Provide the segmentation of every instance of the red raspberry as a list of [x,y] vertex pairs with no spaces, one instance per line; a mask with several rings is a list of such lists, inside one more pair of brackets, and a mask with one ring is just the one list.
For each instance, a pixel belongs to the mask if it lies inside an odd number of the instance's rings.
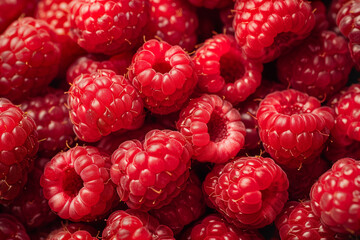
[[344,4],[345,4],[350,1],[348,0],[331,0],[331,3],[328,10],[328,18],[330,26],[330,30],[331,29],[337,33],[340,33],[340,31],[336,23],[337,14]]
[[240,157],[224,165],[216,165],[208,175],[203,183],[203,190],[217,210],[231,223],[240,228],[251,229],[261,228],[273,222],[278,213],[279,214],[288,198],[288,189],[289,183],[285,173],[271,158],[255,157]]
[[69,6],[70,32],[70,37],[75,41],[83,48],[89,52],[98,53],[103,53],[109,55],[113,55],[117,53],[123,52],[136,47],[143,30],[148,20],[148,3],[144,0],[120,0],[116,1],[102,0],[77,0],[71,2]]
[[257,113],[257,117],[259,129],[259,134],[265,149],[274,159],[277,163],[285,166],[289,168],[299,168],[304,163],[312,163],[317,155],[318,157],[325,146],[334,123],[334,114],[331,108],[327,107],[322,107],[319,100],[306,94],[290,88],[289,90],[279,91],[269,94],[261,102]]
[[167,130],[152,130],[146,134],[145,139],[142,143],[136,139],[123,142],[111,156],[112,166],[110,171],[112,180],[117,186],[117,191],[121,201],[125,201],[128,206],[133,209],[140,209],[146,211],[150,209],[162,207],[170,203],[172,199],[176,197],[185,186],[187,179],[189,175],[190,159],[192,155],[192,149],[190,145],[186,140],[179,132]]
[[144,117],[143,103],[138,93],[132,85],[122,76],[110,70],[100,70],[91,74],[83,74],[77,77],[70,88],[69,93],[68,103],[70,110],[70,119],[74,125],[73,128],[77,136],[82,140],[88,142],[93,142],[98,141],[101,137],[122,129],[134,129],[138,128],[142,125]]
[[259,59],[265,62],[269,62],[275,59],[285,51],[300,43],[302,39],[308,36],[313,28],[315,23],[315,18],[309,1],[297,0],[282,1],[276,0],[258,0],[260,1],[251,0],[247,1],[237,0],[235,6],[235,15],[233,24],[235,31],[235,37],[238,43],[249,57]]
[[215,93],[233,104],[244,101],[250,94],[254,93],[256,89],[261,83],[261,74],[263,67],[261,63],[255,62],[247,59],[240,48],[238,48],[234,37],[230,35],[219,34],[210,39],[206,40],[204,44],[196,52],[193,58],[195,65],[196,72],[198,76],[198,88],[202,91],[208,93]]
[[348,2],[342,6],[337,15],[336,22],[341,32],[344,36],[348,38],[349,42],[349,49],[353,60],[358,70],[360,70],[360,24],[358,19],[360,18],[360,0],[353,0]]
[[170,228],[164,225],[160,225],[156,219],[145,212],[141,212],[137,210],[128,210],[124,211],[121,210],[113,212],[107,219],[106,222],[106,226],[102,233],[102,239],[105,240],[121,239],[134,240],[140,239],[143,240],[175,240],[173,233]]
[[237,228],[226,222],[220,215],[216,214],[211,214],[206,216],[202,221],[196,224],[191,228],[188,231],[181,239],[186,240],[202,240],[206,239],[233,240],[262,240],[264,239],[261,235],[257,230],[242,230]]
[[150,20],[146,27],[146,39],[158,38],[172,45],[180,45],[184,50],[189,51],[193,50],[197,41],[196,29],[198,28],[198,19],[195,10],[195,8],[183,0],[149,0],[150,6]]
[[334,231],[341,233],[348,233],[357,235],[360,234],[360,204],[359,200],[360,186],[360,162],[350,158],[343,158],[334,163],[331,169],[324,173],[312,187],[310,195],[311,203],[311,207],[315,215],[321,218],[322,223],[324,224]]
[[233,6],[233,0],[188,0],[191,4],[197,7],[204,7],[210,9],[219,8],[223,8],[230,7],[232,4]]
[[221,163],[226,162],[237,154],[244,145],[245,127],[241,120],[240,113],[227,101],[222,99],[216,95],[209,95],[205,94],[200,97],[193,99],[189,102],[187,106],[182,109],[179,119],[176,125],[178,129],[187,139],[192,144],[194,151],[193,158],[204,163],[206,161],[216,163]]
[[331,31],[324,31],[313,35],[305,40],[301,45],[294,49],[289,53],[280,57],[277,62],[277,69],[279,80],[290,85],[291,87],[295,89],[316,97],[320,99],[324,99],[339,91],[347,83],[350,72],[353,66],[345,38]]
[[162,41],[153,40],[146,41],[133,57],[132,63],[129,69],[129,78],[136,89],[138,89],[146,107],[153,113],[162,114],[168,114],[176,111],[180,109],[184,103],[192,93],[197,83],[197,76],[194,69],[194,64],[188,54],[180,46],[174,46]]
[[34,120],[23,112],[20,108],[14,105],[8,100],[4,98],[0,98],[0,131],[1,135],[0,148],[0,167],[1,171],[0,182],[0,203],[3,204],[11,201],[18,196],[23,187],[27,181],[27,176],[33,165],[33,158],[37,152],[38,148],[38,134],[36,130],[36,126]]
[[161,223],[170,227],[173,231],[176,234],[180,233],[184,227],[189,224],[198,219],[201,215],[205,213],[206,206],[204,201],[202,192],[201,187],[201,183],[194,171],[192,171],[184,189],[184,190],[167,205],[159,209],[155,209],[150,211],[151,215],[156,217]]
[[98,238],[93,236],[97,236],[97,231],[91,227],[87,225],[80,223],[70,223],[72,224],[64,225],[60,228],[54,230],[47,236],[46,240],[94,240],[98,240]]
[[47,23],[41,20],[37,20],[29,17],[25,17],[13,22],[0,37],[0,95],[14,101],[20,101],[29,95],[34,95],[40,92],[43,87],[47,86],[56,75],[59,67],[60,55],[60,50],[56,41],[56,35]]
[[39,151],[43,156],[52,157],[61,150],[65,150],[74,143],[75,134],[72,128],[72,124],[70,120],[68,110],[66,106],[68,97],[63,91],[55,89],[49,88],[48,87],[46,95],[32,98],[21,103],[21,109],[29,115],[36,122],[39,141]]
[[14,216],[8,214],[2,213],[0,213],[0,238],[5,240],[30,240],[30,238],[26,232],[25,228],[24,227]]
[[46,164],[43,175],[41,177],[40,183],[43,188],[45,198],[49,200],[49,207],[63,219],[68,219],[72,221],[91,221],[100,218],[112,207],[116,199],[115,186],[111,183],[109,170],[111,165],[109,156],[99,152],[98,148],[92,147],[83,147],[77,146],[65,152],[60,152],[55,156]]

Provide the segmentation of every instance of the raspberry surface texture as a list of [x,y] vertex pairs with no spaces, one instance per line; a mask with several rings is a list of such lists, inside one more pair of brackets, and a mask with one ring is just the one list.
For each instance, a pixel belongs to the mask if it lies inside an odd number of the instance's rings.
[[322,107],[320,101],[314,97],[293,89],[277,91],[266,96],[261,102],[257,113],[257,117],[259,129],[259,134],[265,149],[274,159],[277,163],[290,168],[297,168],[301,167],[302,163],[310,163],[315,160],[315,157],[319,156],[327,141],[334,123],[334,115],[333,110],[329,107]]
[[121,201],[124,201],[131,209],[138,209],[146,211],[155,208],[159,208],[170,203],[184,188],[189,175],[190,159],[192,152],[192,148],[183,135],[176,131],[166,130],[152,130],[146,134],[144,141],[141,142],[135,139],[123,142],[111,156],[112,166],[110,171],[112,180],[117,186],[117,191]]
[[234,37],[230,35],[219,34],[214,36],[210,39],[206,40],[204,44],[197,50],[193,57],[195,65],[196,72],[198,75],[198,87],[202,92],[209,93],[214,93],[222,97],[233,104],[236,104],[243,101],[251,94],[255,92],[256,88],[260,85],[262,76],[261,75],[263,68],[262,64],[258,62],[250,60],[245,56],[240,48],[238,48]]
[[360,206],[358,193],[360,192],[360,161],[349,158],[342,158],[333,164],[332,168],[323,174],[313,186],[310,193],[311,207],[315,215],[321,218],[322,223],[329,227],[331,229],[336,232],[358,235],[360,234]]
[[180,47],[176,45],[172,46],[165,42],[153,39],[146,42],[142,46],[133,57],[132,63],[128,70],[129,78],[135,88],[139,91],[144,103],[145,107],[153,113],[160,114],[168,114],[179,110],[192,93],[197,83],[197,76],[194,68],[194,64],[189,55]]
[[20,108],[12,104],[8,99],[0,98],[0,131],[1,135],[0,148],[0,167],[1,171],[0,182],[0,204],[8,203],[18,196],[27,181],[28,172],[33,168],[33,159],[38,150],[38,134],[36,130],[36,125],[33,119],[22,111]]
[[9,214],[1,213],[0,214],[0,235],[1,239],[22,240],[30,240],[30,238],[27,233],[23,225],[13,216]]
[[60,56],[60,49],[56,39],[56,34],[46,22],[29,17],[25,17],[13,22],[0,36],[0,96],[5,97],[14,102],[22,101],[26,96],[38,94],[41,89],[49,84],[57,74],[59,68]]
[[242,229],[254,229],[261,228],[268,225],[273,222],[282,209],[288,198],[288,191],[289,183],[285,173],[271,158],[253,157],[241,157],[223,165],[216,165],[203,182],[203,190],[215,208],[225,217],[227,221]]
[[101,137],[122,129],[134,129],[138,128],[143,124],[144,116],[143,102],[137,90],[122,76],[110,70],[100,70],[94,73],[81,75],[76,78],[70,88],[69,92],[68,105],[70,109],[70,118],[73,124],[73,130],[80,139],[87,142],[94,142],[100,140]]
[[269,62],[279,57],[282,53],[300,42],[309,35],[315,24],[315,18],[309,1],[297,0],[285,1],[273,0],[249,1],[237,0],[235,6],[235,15],[233,23],[235,31],[235,37],[238,43],[249,57],[258,59],[264,62]]
[[244,145],[245,127],[241,119],[239,111],[232,106],[228,101],[222,99],[216,95],[209,95],[205,94],[200,97],[193,99],[183,108],[180,114],[179,119],[176,124],[177,129],[181,132],[192,145],[194,150],[193,158],[199,161],[204,162],[222,163],[226,162],[237,154]]
[[15,20],[23,13],[31,9],[26,9],[30,6],[29,1],[32,2],[29,0],[15,0],[11,1],[1,1],[0,4],[1,13],[0,20],[0,34]]
[[102,0],[77,0],[70,3],[69,7],[70,33],[71,38],[75,41],[88,52],[112,55],[128,50],[137,46],[140,38],[142,41],[142,36],[143,30],[149,18],[148,13],[148,3],[144,0],[120,0],[116,1]]
[[84,147],[77,146],[65,152],[60,152],[55,156],[46,164],[43,175],[41,176],[40,183],[43,188],[44,197],[49,200],[49,207],[63,219],[68,219],[75,222],[82,221],[93,221],[99,219],[111,209],[117,199],[114,185],[110,180],[110,174],[109,170],[111,165],[109,156],[100,152],[97,148],[88,146]]
[[87,225],[80,223],[69,223],[71,224],[64,225],[60,228],[54,230],[50,232],[51,233],[47,236],[46,240],[95,240],[99,239],[96,236],[97,232],[96,230],[88,225]]

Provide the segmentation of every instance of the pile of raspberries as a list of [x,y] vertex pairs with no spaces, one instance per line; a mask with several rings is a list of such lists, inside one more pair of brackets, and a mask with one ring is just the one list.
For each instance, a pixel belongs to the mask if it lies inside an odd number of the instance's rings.
[[86,0],[0,0],[0,240],[285,240],[355,240],[360,238],[360,0]]

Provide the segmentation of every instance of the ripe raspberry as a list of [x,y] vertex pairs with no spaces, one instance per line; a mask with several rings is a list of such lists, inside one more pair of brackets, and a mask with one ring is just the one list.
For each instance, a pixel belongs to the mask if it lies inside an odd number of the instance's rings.
[[63,91],[55,89],[49,88],[48,87],[46,95],[32,98],[21,103],[20,108],[30,116],[36,122],[39,140],[39,151],[42,156],[52,157],[61,150],[65,150],[74,143],[75,133],[73,132],[72,125],[66,105],[68,97]]
[[136,47],[143,30],[148,20],[148,3],[144,0],[120,0],[116,1],[100,0],[79,0],[73,1],[69,4],[70,37],[75,41],[83,48],[89,52],[96,53],[103,53],[109,55],[113,55]]
[[360,24],[358,19],[360,18],[360,0],[352,0],[343,5],[339,11],[337,15],[336,22],[341,32],[344,36],[348,38],[349,42],[349,49],[353,60],[358,70],[360,70]]
[[87,225],[80,223],[70,223],[72,224],[64,225],[60,228],[54,230],[47,236],[46,240],[94,240],[98,240],[97,235],[97,231],[91,227]]
[[204,7],[209,9],[220,8],[218,9],[222,8],[231,7],[229,6],[233,5],[233,0],[188,0],[191,4],[197,7]]
[[347,83],[350,72],[353,66],[345,38],[331,31],[324,31],[313,35],[305,40],[301,45],[294,49],[289,53],[280,57],[277,62],[277,69],[279,80],[290,85],[291,87],[295,89],[316,97],[320,99],[324,99],[339,91]]
[[269,62],[275,59],[287,50],[294,46],[299,44],[301,40],[307,37],[313,28],[315,23],[315,18],[309,1],[297,0],[284,1],[272,0],[264,0],[254,1],[256,0],[245,1],[237,0],[235,6],[235,15],[233,24],[235,31],[235,37],[238,43],[249,57],[256,58],[265,62]]
[[136,210],[128,210],[124,211],[121,210],[113,212],[107,219],[106,222],[106,226],[102,233],[102,240],[124,239],[135,240],[135,239],[148,240],[176,240],[173,236],[171,229],[164,225],[160,225],[158,221],[147,213]]
[[83,147],[77,146],[65,152],[60,152],[55,156],[46,164],[43,175],[41,177],[40,183],[43,188],[45,198],[49,200],[49,207],[62,218],[74,221],[92,221],[102,217],[113,205],[116,199],[115,186],[111,183],[109,169],[111,164],[109,156],[104,154],[100,153],[98,149],[94,147]]
[[0,131],[1,135],[0,150],[0,167],[1,171],[0,182],[0,204],[8,203],[18,196],[21,190],[27,181],[27,176],[33,165],[33,158],[37,152],[38,148],[38,134],[36,130],[36,126],[34,120],[23,112],[22,113],[21,109],[14,105],[8,100],[4,98],[0,98]]
[[264,239],[261,235],[257,230],[242,230],[237,228],[226,222],[220,215],[216,214],[211,214],[206,216],[202,221],[196,224],[190,229],[188,231],[181,239],[188,240],[197,240],[210,239],[239,240],[262,240]]
[[88,142],[93,142],[98,141],[101,137],[122,129],[134,129],[138,128],[142,125],[144,117],[143,103],[138,93],[130,83],[122,76],[110,70],[100,70],[91,74],[82,74],[75,79],[69,91],[68,105],[70,109],[70,119],[74,125],[73,128],[77,136],[82,140]]
[[337,33],[340,33],[340,31],[336,23],[337,14],[344,4],[345,4],[350,1],[348,0],[332,0],[328,10],[328,18],[330,26],[330,29]]
[[147,39],[158,38],[172,45],[180,45],[184,50],[189,51],[193,50],[197,41],[196,29],[198,28],[198,19],[195,10],[195,8],[185,1],[181,0],[149,0],[150,6],[150,19],[146,27],[145,35]]
[[60,55],[60,50],[56,40],[56,35],[46,22],[28,17],[25,17],[13,22],[0,37],[0,95],[7,98],[12,101],[20,101],[27,96],[39,93],[43,87],[47,86],[56,75],[59,67]]
[[139,92],[144,101],[145,107],[149,109],[152,113],[163,114],[168,114],[176,111],[180,109],[184,103],[192,93],[197,83],[197,76],[194,69],[194,64],[188,54],[180,46],[174,46],[162,41],[153,40],[146,41],[133,57],[132,63],[129,69],[129,78],[133,85]]
[[150,214],[158,219],[160,223],[166,225],[172,229],[175,234],[180,233],[184,227],[189,224],[198,219],[201,215],[205,213],[206,206],[204,201],[202,192],[201,187],[201,183],[194,171],[191,171],[184,190],[167,205],[159,209],[150,210]]
[[271,158],[255,157],[240,157],[224,165],[216,165],[208,175],[203,183],[203,190],[217,210],[231,223],[240,228],[251,229],[261,228],[273,222],[278,213],[279,214],[288,198],[288,189],[289,183],[285,173]]
[[311,203],[311,207],[315,215],[321,218],[322,223],[324,224],[334,231],[341,233],[360,234],[360,205],[359,201],[360,185],[360,162],[350,158],[343,158],[334,163],[331,169],[324,173],[312,187],[310,195]]
[[289,90],[279,91],[269,94],[261,102],[257,113],[257,117],[259,129],[259,134],[265,149],[274,159],[277,163],[285,166],[288,168],[299,168],[303,164],[312,163],[317,155],[318,157],[325,146],[334,123],[334,114],[331,108],[327,107],[322,107],[319,100],[306,94],[290,88]]
[[200,97],[193,99],[189,102],[187,106],[182,109],[178,122],[176,124],[177,128],[186,138],[192,145],[194,150],[193,158],[204,163],[206,161],[216,163],[221,163],[226,162],[237,154],[244,145],[245,127],[241,120],[240,113],[227,101],[222,99],[216,95],[209,95],[205,94]]
[[215,93],[233,104],[236,104],[245,100],[250,94],[254,93],[256,89],[261,83],[261,74],[263,67],[261,63],[255,62],[247,59],[240,48],[238,48],[234,37],[230,35],[219,34],[205,41],[204,45],[197,50],[193,58],[195,65],[195,69],[198,76],[198,88],[202,91],[208,93]]
[[190,145],[186,140],[179,132],[167,130],[152,130],[146,134],[145,139],[142,143],[136,139],[123,142],[111,156],[112,166],[110,172],[112,181],[117,185],[117,191],[121,201],[125,201],[128,206],[133,209],[140,209],[146,211],[150,209],[159,208],[170,203],[184,188],[189,175],[190,159],[192,155],[192,149]]
[[0,213],[0,238],[6,240],[4,239],[15,240],[30,240],[30,238],[26,232],[26,231],[23,225],[13,216],[8,214],[2,213]]

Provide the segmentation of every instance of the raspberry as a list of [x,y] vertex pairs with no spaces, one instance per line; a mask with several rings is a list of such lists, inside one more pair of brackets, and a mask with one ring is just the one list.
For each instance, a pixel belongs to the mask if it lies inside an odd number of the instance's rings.
[[196,29],[198,28],[198,19],[194,7],[187,3],[187,1],[179,0],[149,0],[150,6],[150,18],[149,22],[146,26],[146,30],[145,34],[147,39],[158,38],[172,45],[180,45],[184,50],[189,51],[193,50],[197,41]]
[[343,5],[339,11],[337,15],[336,22],[341,32],[344,36],[348,38],[349,42],[349,49],[353,60],[358,70],[360,70],[360,33],[359,35],[360,29],[360,24],[358,19],[360,18],[360,1],[356,0],[352,0]]
[[245,127],[241,120],[240,113],[227,101],[222,99],[216,95],[209,95],[205,94],[200,97],[193,99],[189,102],[187,106],[182,109],[179,119],[176,125],[178,129],[192,145],[194,150],[193,158],[204,163],[206,161],[216,163],[221,163],[226,162],[237,154],[244,145]]
[[27,13],[32,10],[34,4],[31,2],[35,2],[37,1],[27,0],[15,0],[13,1],[1,1],[0,4],[1,13],[0,20],[0,34],[15,20],[23,13]]
[[111,183],[109,169],[111,164],[109,156],[104,154],[100,153],[98,149],[94,147],[83,147],[77,146],[65,152],[60,152],[55,156],[46,164],[43,175],[41,176],[40,183],[43,188],[45,198],[49,200],[49,207],[63,219],[68,219],[72,221],[92,221],[102,217],[113,205],[116,199],[115,186]]
[[43,156],[52,157],[61,150],[65,150],[74,143],[75,133],[73,132],[72,125],[66,105],[68,97],[63,91],[55,89],[49,88],[48,87],[46,95],[32,98],[21,103],[20,108],[30,116],[36,122],[39,140],[39,152]]
[[194,171],[192,171],[184,189],[184,190],[167,205],[159,209],[155,209],[150,211],[151,215],[156,217],[159,221],[161,223],[168,226],[172,229],[175,234],[180,233],[185,226],[198,219],[201,215],[205,213],[206,206],[204,201],[202,192],[201,187],[201,183]]
[[145,107],[149,109],[152,113],[163,114],[168,114],[176,111],[180,109],[184,103],[192,93],[197,83],[197,76],[194,69],[194,64],[188,54],[180,46],[174,46],[162,41],[152,40],[146,41],[133,57],[132,63],[129,69],[129,78],[135,88],[139,90],[140,94],[144,101]]
[[29,17],[25,17],[13,22],[0,37],[0,95],[7,98],[12,101],[22,101],[26,96],[38,94],[43,87],[47,86],[56,75],[59,67],[60,55],[60,50],[56,40],[56,35],[47,23],[41,20],[37,20]]
[[0,167],[1,171],[0,180],[0,204],[8,203],[18,196],[23,187],[27,181],[27,176],[33,165],[33,158],[37,152],[38,148],[38,134],[36,130],[36,126],[34,120],[23,112],[22,113],[21,109],[14,105],[8,100],[4,98],[0,98],[0,131],[1,135],[0,148]]
[[324,173],[312,187],[310,195],[311,203],[311,207],[315,215],[321,218],[322,223],[324,224],[334,231],[341,233],[360,234],[360,205],[359,201],[360,185],[360,162],[350,158],[343,158],[334,163],[331,169]]
[[240,228],[249,229],[254,229],[263,227],[273,222],[278,213],[279,214],[288,198],[288,189],[289,183],[285,173],[271,158],[255,157],[241,157],[223,165],[216,165],[203,182],[203,190],[217,210],[231,223]]
[[136,47],[143,30],[148,20],[148,5],[146,0],[120,0],[116,1],[100,0],[78,0],[71,2],[69,6],[70,32],[70,37],[77,42],[79,46],[92,53],[103,53],[109,55],[113,55]]
[[257,117],[259,129],[259,134],[265,149],[274,159],[277,163],[285,166],[288,168],[299,168],[303,164],[312,163],[317,155],[318,157],[325,146],[334,123],[334,114],[331,108],[327,107],[322,107],[319,100],[306,94],[290,88],[289,90],[277,91],[268,95],[261,102],[257,113]]
[[346,84],[353,65],[351,59],[345,38],[331,31],[324,31],[313,35],[305,40],[301,45],[294,49],[289,53],[280,57],[277,62],[277,68],[279,80],[290,85],[291,87],[295,89],[316,97],[320,99],[324,99],[339,91]]
[[124,211],[120,210],[114,212],[108,217],[105,228],[102,233],[102,240],[122,239],[126,239],[133,240],[137,239],[146,240],[175,240],[173,233],[170,228],[164,225],[160,225],[156,219],[145,212],[141,212],[136,210],[128,210]]
[[261,73],[263,69],[262,64],[250,60],[245,57],[241,49],[238,48],[234,37],[230,35],[219,34],[205,41],[204,45],[197,50],[193,58],[195,65],[196,72],[198,75],[198,88],[202,91],[208,93],[215,93],[233,104],[244,101],[250,94],[254,93],[256,89],[261,83]]
[[13,216],[8,214],[2,213],[0,213],[0,235],[1,239],[22,240],[30,240],[30,238],[26,232],[26,231],[23,225]]
[[345,4],[350,0],[332,0],[328,10],[328,18],[330,26],[330,30],[331,29],[337,33],[340,33],[340,31],[336,23],[337,14],[344,4]]
[[65,240],[98,240],[97,236],[96,238],[97,231],[91,227],[87,225],[80,223],[71,223],[73,224],[64,225],[60,228],[54,230],[47,236],[46,240],[60,240],[58,239]]
[[189,176],[190,158],[192,155],[192,149],[190,145],[186,140],[179,132],[167,130],[152,130],[146,134],[143,143],[135,139],[123,142],[111,156],[112,165],[110,173],[112,181],[117,185],[117,191],[121,201],[125,201],[128,206],[133,209],[140,209],[145,211],[156,208],[160,208],[170,203],[172,199],[176,197],[184,187]]
[[263,240],[264,238],[255,230],[244,230],[238,229],[225,221],[220,215],[216,214],[211,214],[206,216],[202,221],[194,225],[189,231],[182,239],[191,240],[215,239],[238,240]]
[[70,88],[69,93],[68,103],[70,110],[70,119],[74,125],[73,128],[77,136],[82,140],[88,142],[93,142],[98,141],[101,137],[122,129],[134,129],[138,128],[142,125],[144,116],[143,103],[138,93],[130,83],[122,76],[110,70],[100,70],[91,74],[83,74],[77,77]]
[[284,1],[272,0],[264,0],[254,1],[256,0],[245,1],[237,0],[235,6],[235,15],[233,24],[235,31],[235,37],[238,43],[249,57],[256,58],[265,62],[269,62],[275,59],[288,49],[298,44],[309,35],[315,24],[315,18],[309,1],[297,0]]
[[234,4],[232,0],[188,0],[191,4],[197,7],[204,7],[209,9],[220,8],[224,8],[229,7]]

